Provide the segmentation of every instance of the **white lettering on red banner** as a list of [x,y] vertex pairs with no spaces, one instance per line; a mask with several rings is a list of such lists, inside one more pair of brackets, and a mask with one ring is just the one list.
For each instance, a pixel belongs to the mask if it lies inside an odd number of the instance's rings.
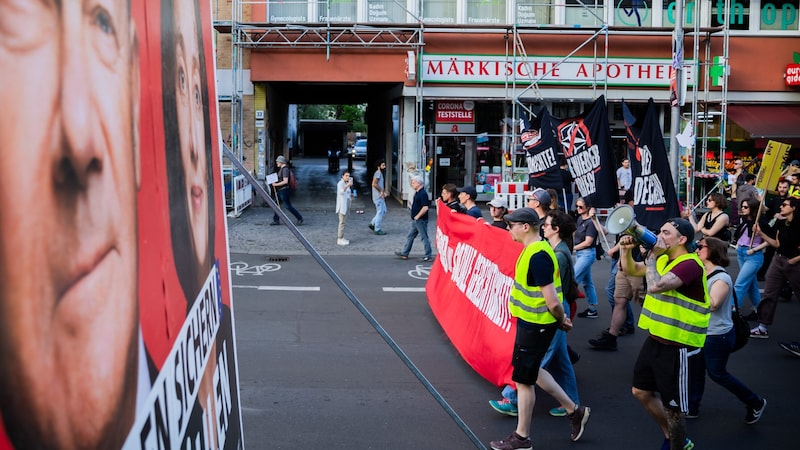
[[[613,86],[670,87],[671,59],[665,58],[610,58],[608,62],[590,57],[572,57],[558,65],[560,58],[554,57],[529,57],[523,60],[510,61],[503,55],[467,55],[423,54],[422,59],[422,68],[421,79],[425,82],[491,83],[500,84],[512,81],[523,84],[535,81],[541,84],[556,85],[560,84],[575,85],[584,85],[596,83],[603,83]],[[695,71],[693,66],[685,65],[683,69],[689,86],[695,85]]]
[[439,255],[439,261],[445,273],[449,273],[451,279],[455,285],[488,319],[506,332],[511,329],[511,318],[508,308],[508,299],[513,283],[513,278],[502,273],[497,265],[482,254],[475,248],[464,242],[458,242],[454,248],[449,246],[449,237],[437,226],[436,239],[436,244]]

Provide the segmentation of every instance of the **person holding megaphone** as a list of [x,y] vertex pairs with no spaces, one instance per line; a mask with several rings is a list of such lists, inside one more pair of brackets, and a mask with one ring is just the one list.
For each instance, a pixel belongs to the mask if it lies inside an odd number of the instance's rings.
[[652,248],[643,263],[634,261],[632,251],[637,243],[633,236],[627,234],[620,239],[622,269],[630,276],[646,276],[647,290],[639,321],[639,327],[649,332],[635,363],[632,384],[633,395],[660,426],[665,437],[664,446],[674,450],[692,446],[690,440],[686,437],[685,414],[688,410],[688,387],[687,378],[680,375],[688,372],[688,356],[699,352],[704,345],[710,317],[709,300],[704,265],[694,252],[694,228],[687,219],[673,218],[662,225]]

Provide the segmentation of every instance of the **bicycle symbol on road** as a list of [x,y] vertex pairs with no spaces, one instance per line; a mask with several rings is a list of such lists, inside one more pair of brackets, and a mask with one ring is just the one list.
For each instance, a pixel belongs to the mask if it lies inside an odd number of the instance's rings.
[[268,263],[260,265],[251,266],[245,262],[234,262],[230,264],[231,271],[235,276],[251,275],[255,275],[259,276],[267,272],[273,272],[281,269],[281,265],[276,263]]
[[416,279],[425,280],[429,278],[431,266],[429,265],[424,265],[418,264],[420,265],[416,265],[415,269],[408,271],[409,276]]

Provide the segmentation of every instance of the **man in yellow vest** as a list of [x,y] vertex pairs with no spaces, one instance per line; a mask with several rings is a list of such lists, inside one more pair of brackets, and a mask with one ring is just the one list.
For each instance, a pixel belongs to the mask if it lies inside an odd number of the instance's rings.
[[694,444],[687,438],[684,415],[688,409],[688,357],[704,346],[710,313],[705,270],[702,263],[695,253],[693,239],[696,231],[686,219],[669,219],[661,228],[656,243],[644,262],[634,262],[631,251],[635,244],[632,236],[625,235],[620,239],[622,268],[630,276],[646,276],[647,291],[639,321],[639,327],[650,333],[642,347],[634,368],[632,393],[661,427],[665,437],[662,449],[677,450],[693,448]]
[[551,247],[541,239],[539,232],[539,217],[533,209],[525,207],[504,216],[513,239],[525,246],[516,263],[515,278],[509,301],[509,309],[512,316],[516,317],[516,336],[512,362],[513,369],[512,380],[516,383],[518,392],[518,421],[516,431],[505,439],[490,442],[493,450],[528,450],[533,448],[529,434],[535,398],[534,383],[556,399],[566,409],[571,425],[571,441],[580,440],[590,415],[590,407],[576,405],[546,370],[539,366],[558,328],[568,332],[572,327],[572,323],[566,315],[562,305],[562,286],[556,257]]

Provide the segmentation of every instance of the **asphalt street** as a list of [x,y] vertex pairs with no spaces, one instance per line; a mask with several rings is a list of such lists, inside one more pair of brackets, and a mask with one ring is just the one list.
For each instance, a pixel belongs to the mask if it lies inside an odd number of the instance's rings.
[[[453,449],[476,448],[469,434],[488,447],[489,441],[507,436],[515,428],[515,419],[495,413],[487,404],[490,399],[499,398],[499,389],[482,379],[460,357],[429,310],[424,285],[431,263],[396,259],[392,252],[402,244],[409,222],[407,209],[390,200],[386,236],[373,236],[366,227],[371,215],[372,202],[361,200],[365,214],[351,214],[346,235],[352,246],[336,247],[332,192],[327,189],[339,176],[325,174],[320,161],[297,164],[297,172],[314,178],[315,193],[300,193],[295,204],[307,218],[299,231],[321,255],[313,257],[284,226],[270,227],[271,210],[259,206],[229,220],[235,325],[245,443],[251,449],[313,448],[384,449],[436,448]],[[800,360],[777,347],[779,340],[800,340],[800,304],[796,300],[781,304],[768,340],[754,340],[730,358],[729,370],[769,402],[763,419],[754,426],[744,425],[744,407],[730,393],[708,380],[700,417],[688,422],[689,435],[699,449],[754,449],[797,448],[798,438],[792,433],[800,390],[797,380]],[[593,409],[586,433],[579,443],[570,443],[568,420],[547,416],[555,401],[540,390],[534,415],[532,436],[537,449],[571,446],[586,449],[656,449],[662,444],[660,431],[630,394],[632,366],[646,333],[620,338],[618,352],[591,351],[587,341],[609,325],[610,307],[600,291],[599,319],[576,319],[575,329],[569,333],[569,344],[583,356],[575,366],[582,403]],[[592,271],[596,285],[604,287],[608,279],[608,260],[596,262]],[[442,396],[459,420],[454,420],[416,376],[416,370]],[[356,162],[356,174],[364,183],[367,171]],[[422,255],[419,241],[411,255]],[[377,329],[391,338],[391,346]],[[433,236],[435,214],[429,226]]]

